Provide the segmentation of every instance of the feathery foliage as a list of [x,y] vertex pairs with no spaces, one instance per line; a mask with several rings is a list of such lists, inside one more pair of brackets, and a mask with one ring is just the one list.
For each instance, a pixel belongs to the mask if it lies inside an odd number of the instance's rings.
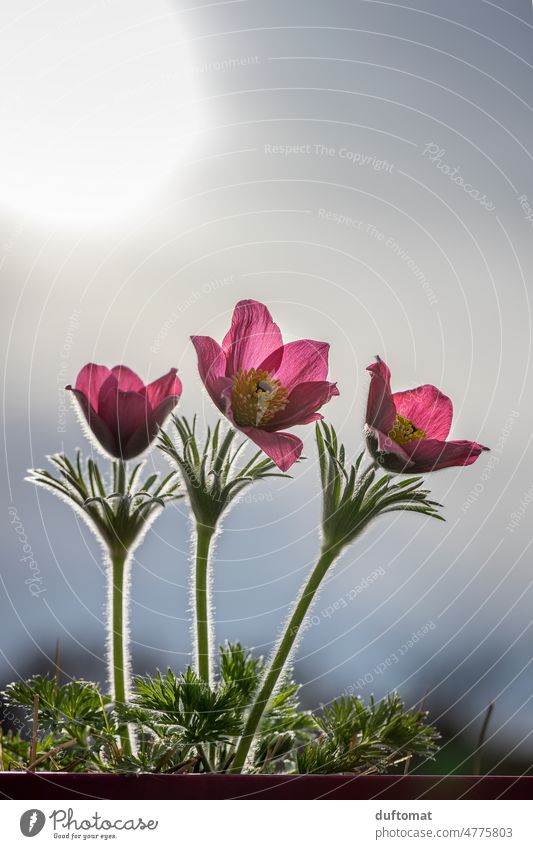
[[347,465],[345,446],[339,442],[334,428],[323,421],[316,425],[316,436],[323,493],[323,530],[325,546],[340,549],[350,544],[374,517],[397,511],[414,512],[442,520],[438,510],[442,505],[429,499],[430,491],[422,487],[423,478],[419,476],[405,478],[387,473],[379,476],[374,463],[364,472],[360,472],[363,453],[359,455],[354,465]]
[[3,694],[5,703],[11,707],[23,709],[29,724],[32,718],[35,703],[38,699],[38,727],[32,729],[37,741],[34,761],[32,762],[30,741],[19,737],[3,737],[4,760],[8,757],[13,768],[72,771],[106,771],[107,762],[115,764],[121,750],[116,738],[119,732],[118,718],[113,711],[110,698],[101,693],[97,685],[91,682],[76,680],[60,685],[55,677],[38,675],[26,681],[21,681],[10,684]]
[[427,713],[417,708],[406,709],[398,694],[393,692],[378,703],[372,696],[367,706],[357,697],[343,697],[324,708],[313,717],[320,734],[315,740],[304,747],[297,753],[297,772],[302,773],[326,774],[339,773],[368,773],[383,772],[415,755],[432,758],[435,752],[438,735],[432,726],[426,724]]
[[125,464],[119,460],[113,463],[112,482],[107,486],[95,460],[91,458],[83,465],[79,450],[74,464],[63,454],[52,455],[48,458],[59,474],[55,476],[45,469],[29,470],[28,481],[51,490],[68,502],[80,513],[110,551],[130,550],[155,515],[168,502],[182,497],[177,491],[179,485],[176,474],[172,472],[160,481],[157,473],[150,474],[142,483],[137,484],[144,462],[137,463],[129,475],[126,474]]

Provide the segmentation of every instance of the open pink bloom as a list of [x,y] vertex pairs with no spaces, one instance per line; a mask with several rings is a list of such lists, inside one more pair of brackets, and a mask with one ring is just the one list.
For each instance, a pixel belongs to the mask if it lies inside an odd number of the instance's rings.
[[210,396],[220,411],[225,414],[232,424],[258,445],[282,471],[287,471],[300,456],[303,448],[301,440],[292,434],[283,432],[283,428],[310,423],[322,418],[317,410],[339,392],[335,384],[327,381],[329,344],[305,339],[284,345],[279,327],[274,322],[266,306],[253,300],[242,300],[234,308],[231,327],[220,346],[213,338],[205,336],[195,336],[191,338],[197,352],[200,376]]
[[408,391],[392,393],[390,386],[390,371],[386,364],[379,358],[367,368],[371,375],[366,416],[367,445],[371,453],[385,469],[394,472],[423,473],[453,466],[464,466],[472,464],[487,448],[475,442],[465,441],[446,441],[452,423],[453,409],[451,400],[435,387],[427,384]]
[[182,391],[182,385],[173,368],[166,374],[148,385],[144,384],[136,374],[126,366],[121,365],[111,368],[91,363],[84,366],[78,375],[75,387],[69,385],[65,388],[73,392],[90,430],[106,453],[116,458],[128,460],[142,453],[155,438],[161,425],[177,403]]

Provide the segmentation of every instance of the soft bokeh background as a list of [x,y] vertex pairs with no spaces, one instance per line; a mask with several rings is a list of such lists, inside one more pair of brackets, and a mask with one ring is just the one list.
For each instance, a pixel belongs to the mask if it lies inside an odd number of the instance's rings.
[[[295,660],[305,705],[314,706],[344,691],[381,694],[396,686],[410,704],[425,696],[434,718],[449,738],[438,768],[463,770],[488,705],[495,702],[485,767],[526,770],[533,758],[532,413],[530,289],[533,243],[528,203],[533,206],[532,150],[533,12],[529,0],[412,1],[405,4],[375,0],[231,0],[207,3],[126,0],[10,2],[3,5],[0,176],[4,450],[0,646],[0,681],[50,668],[57,638],[61,641],[63,674],[103,678],[105,582],[97,544],[63,503],[23,482],[25,469],[57,450],[89,449],[63,390],[85,362],[127,363],[148,380],[177,365],[184,384],[181,412],[212,423],[216,412],[199,383],[190,333],[222,337],[237,299],[249,297],[267,302],[288,339],[307,337],[331,341],[331,374],[342,392],[326,411],[354,455],[360,448],[367,381],[365,368],[377,352],[389,361],[396,389],[431,381],[452,397],[455,409],[453,437],[477,439],[494,449],[468,469],[443,471],[430,478],[434,496],[446,504],[447,525],[404,514],[377,523],[338,565],[323,591]],[[294,469],[294,481],[263,484],[230,514],[217,547],[214,574],[217,640],[238,639],[268,654],[317,552],[320,502],[312,429],[301,429],[308,459]],[[189,525],[183,501],[160,517],[138,554],[133,571],[131,624],[135,671],[185,665],[190,659],[188,592]],[[32,597],[17,531],[23,528],[40,571],[42,594]],[[165,466],[154,451],[147,462]]]

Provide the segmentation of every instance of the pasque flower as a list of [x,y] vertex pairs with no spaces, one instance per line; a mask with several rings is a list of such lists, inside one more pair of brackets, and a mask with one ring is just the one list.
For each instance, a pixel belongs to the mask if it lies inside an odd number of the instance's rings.
[[104,366],[88,363],[78,374],[75,386],[68,385],[66,389],[74,393],[82,413],[92,433],[106,453],[117,459],[128,460],[142,453],[155,438],[161,425],[177,403],[182,391],[182,385],[174,367],[165,375],[147,385],[128,367],[119,365],[109,369]]
[[200,376],[212,400],[234,425],[260,447],[282,471],[288,470],[301,454],[304,445],[295,435],[283,432],[285,428],[309,423],[323,418],[317,410],[339,392],[335,384],[327,381],[329,344],[308,339],[284,344],[280,330],[265,305],[253,300],[243,300],[236,304],[230,329],[220,345],[209,336],[193,336],[192,340],[197,352]]
[[367,368],[371,376],[367,405],[366,426],[367,445],[371,453],[385,469],[394,472],[423,473],[453,466],[466,466],[472,464],[486,448],[478,443],[465,440],[447,441],[452,421],[453,409],[451,400],[432,385],[426,384],[410,390],[392,393],[390,386],[390,371],[385,362],[379,358]]

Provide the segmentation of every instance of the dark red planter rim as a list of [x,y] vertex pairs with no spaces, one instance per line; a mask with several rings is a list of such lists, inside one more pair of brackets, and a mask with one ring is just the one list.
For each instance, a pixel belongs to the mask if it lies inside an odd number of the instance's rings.
[[329,799],[368,800],[507,799],[533,799],[533,776],[490,776],[486,777],[466,776],[325,776],[303,775],[299,776],[165,775],[113,775],[0,772],[0,799],[50,800],[59,799],[152,799],[156,800],[201,799],[274,799],[297,800]]

